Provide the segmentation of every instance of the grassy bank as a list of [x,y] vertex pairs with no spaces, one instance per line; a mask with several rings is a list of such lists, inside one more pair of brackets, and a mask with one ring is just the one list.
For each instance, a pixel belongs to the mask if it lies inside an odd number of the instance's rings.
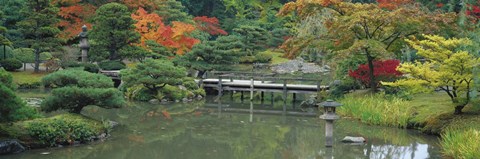
[[405,128],[414,128],[420,130],[425,133],[430,134],[440,135],[442,139],[441,144],[443,148],[445,156],[463,159],[480,158],[480,147],[477,142],[480,141],[480,113],[477,104],[468,105],[464,110],[465,113],[461,115],[454,115],[454,106],[447,95],[442,92],[436,92],[428,94],[422,94],[414,95],[413,99],[409,101],[394,97],[387,97],[381,94],[372,95],[362,91],[358,91],[347,95],[342,99],[338,101],[344,105],[339,110],[339,114],[357,119],[366,124],[390,126]]

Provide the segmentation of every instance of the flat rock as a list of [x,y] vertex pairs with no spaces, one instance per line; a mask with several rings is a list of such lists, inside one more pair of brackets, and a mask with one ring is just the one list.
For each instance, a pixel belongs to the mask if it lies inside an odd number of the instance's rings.
[[27,149],[26,148],[20,144],[18,140],[2,140],[4,141],[0,141],[0,155],[7,154],[15,154],[23,152]]
[[356,137],[346,136],[343,140],[342,138],[342,142],[345,143],[364,143],[366,141],[365,138],[361,137]]

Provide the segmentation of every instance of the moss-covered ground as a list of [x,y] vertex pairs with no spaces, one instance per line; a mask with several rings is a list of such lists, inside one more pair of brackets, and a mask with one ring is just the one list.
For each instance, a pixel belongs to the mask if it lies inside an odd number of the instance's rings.
[[9,72],[12,74],[14,82],[18,84],[22,84],[26,83],[31,84],[31,83],[40,82],[43,77],[48,74],[47,72],[43,72],[35,73],[32,71],[23,71],[19,72]]

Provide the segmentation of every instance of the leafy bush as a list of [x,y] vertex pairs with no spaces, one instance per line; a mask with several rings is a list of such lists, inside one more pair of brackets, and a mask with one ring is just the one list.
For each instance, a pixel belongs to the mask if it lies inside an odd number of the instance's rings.
[[240,63],[254,63],[256,59],[255,56],[242,56],[244,57],[240,57]]
[[182,84],[184,86],[189,90],[194,90],[199,89],[199,87],[197,83],[195,82],[193,78],[184,78]]
[[352,90],[361,88],[360,87],[360,85],[353,79],[348,77],[346,78],[339,83],[341,84],[337,85],[331,86],[330,95],[335,98],[344,97],[342,96]]
[[255,55],[255,62],[260,63],[267,63],[271,61],[273,57],[272,55],[265,52],[262,52]]
[[184,90],[182,90],[176,86],[174,86],[166,85],[161,91],[162,93],[170,99],[175,100],[182,100],[182,99],[187,97],[188,91]]
[[68,69],[66,70],[58,71],[50,74],[42,78],[42,82],[45,87],[56,87],[75,86],[82,87],[103,88],[109,88],[113,87],[113,83],[111,79],[108,77],[100,74],[96,74],[80,70]]
[[6,122],[23,120],[32,119],[40,116],[39,115],[34,108],[26,106],[25,102],[14,94],[15,86],[12,81],[12,76],[7,72],[3,69],[0,68],[0,122]]
[[117,89],[113,88],[90,88],[68,87],[61,87],[53,90],[50,96],[45,99],[42,103],[42,110],[49,112],[61,109],[65,109],[72,113],[77,113],[79,114],[84,107],[90,105],[95,105],[104,108],[119,108],[123,106],[124,102],[123,96]]
[[[383,61],[374,61],[373,63],[374,67],[374,75],[377,85],[379,85],[380,81],[387,82],[391,82],[402,75],[403,74],[395,69],[399,66],[400,62],[399,60],[385,60]],[[369,75],[370,73],[369,66],[366,64],[360,64],[356,70],[350,70],[349,72],[349,76],[358,80],[365,86],[369,86],[371,79]]]
[[43,85],[42,84],[41,82],[33,82],[31,83],[18,83],[18,88],[21,89],[32,89],[39,88]]
[[80,116],[70,115],[63,115],[59,117],[50,118],[38,120],[33,121],[28,123],[26,127],[29,134],[33,137],[38,139],[42,142],[51,146],[58,144],[71,144],[76,141],[85,142],[91,141],[98,131],[96,127],[91,124],[93,122],[87,120]]
[[82,65],[82,64],[76,61],[70,60],[66,60],[68,61],[63,61],[61,62],[61,66],[63,69],[70,68],[81,67]]
[[126,64],[122,63],[124,62],[118,61],[104,61],[106,62],[102,62],[98,64],[101,69],[106,70],[121,70],[126,68]]
[[9,58],[9,59],[2,60],[1,59],[0,64],[5,70],[10,71],[14,71],[18,69],[22,68],[22,62],[18,60],[13,58]]
[[93,105],[105,108],[118,108],[125,104],[122,93],[113,87],[113,83],[110,78],[100,74],[95,74],[80,70],[67,69],[50,74],[46,76],[42,79],[42,83],[47,87],[55,87],[50,96],[45,99],[42,103],[42,109],[48,112],[61,109],[65,109],[73,113],[80,113],[84,106]]
[[93,73],[98,73],[100,68],[99,67],[98,65],[89,63],[85,63],[87,64],[83,64],[84,68],[84,72],[85,71]]
[[[145,88],[143,88],[139,89],[133,96],[133,99],[137,101],[148,101],[152,99],[156,98],[151,91]],[[161,100],[160,98],[159,100]]]
[[6,71],[2,68],[0,68],[0,84],[2,84],[9,88],[13,90],[17,89],[16,88],[15,84],[13,82],[13,77],[10,73]]

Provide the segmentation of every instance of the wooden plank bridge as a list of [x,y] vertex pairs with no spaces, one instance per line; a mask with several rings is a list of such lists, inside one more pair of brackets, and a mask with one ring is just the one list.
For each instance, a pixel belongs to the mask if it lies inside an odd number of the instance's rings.
[[[244,92],[250,92],[250,100],[253,100],[253,92],[260,92],[262,102],[264,99],[264,92],[270,92],[273,100],[273,93],[283,93],[284,104],[285,103],[289,93],[293,95],[293,101],[297,100],[296,99],[296,94],[315,94],[320,91],[329,89],[329,86],[325,86],[321,85],[321,79],[298,78],[294,78],[272,77],[276,74],[255,73],[251,72],[213,72],[219,75],[215,78],[211,78],[196,80],[203,88],[208,88],[217,90],[219,99],[223,94],[224,91],[236,92],[240,92],[242,101],[243,101],[244,97]],[[303,82],[316,83],[314,84],[295,84],[299,82]],[[288,83],[292,81],[296,83]]]
[[[244,92],[250,92],[250,98],[253,99],[253,92],[261,92],[261,99],[264,100],[264,92],[271,92],[273,97],[273,93],[282,93],[285,101],[289,93],[293,95],[294,101],[296,98],[296,94],[314,94],[320,91],[329,89],[329,86],[325,86],[321,85],[321,79],[297,78],[292,78],[274,77],[276,74],[266,73],[242,72],[237,72],[213,71],[212,74],[217,74],[216,78],[210,78],[195,80],[202,87],[208,89],[214,89],[218,91],[218,96],[221,97],[225,91],[236,92],[240,92],[243,101],[244,96]],[[107,71],[101,70],[100,73],[110,77],[115,80],[120,80],[119,71]],[[303,82],[316,83],[314,84],[298,84],[288,83],[292,81],[297,82]]]

